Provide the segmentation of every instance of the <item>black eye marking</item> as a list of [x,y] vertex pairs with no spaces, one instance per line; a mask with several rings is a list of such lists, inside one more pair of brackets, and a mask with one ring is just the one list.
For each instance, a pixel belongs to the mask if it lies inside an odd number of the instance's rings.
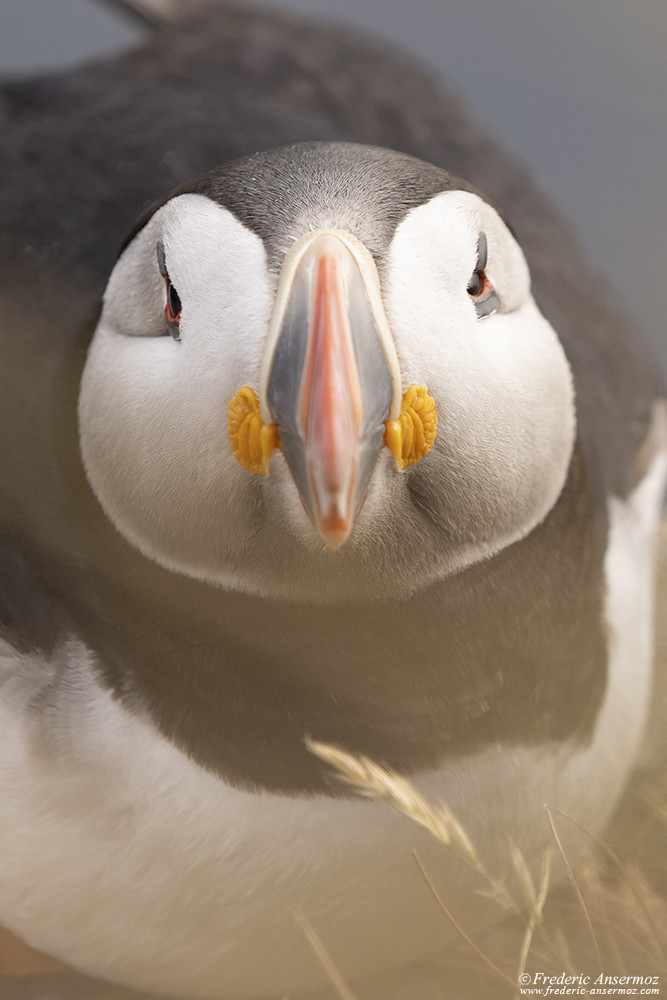
[[167,270],[164,248],[162,242],[158,241],[156,245],[156,253],[158,265],[161,274],[165,281],[166,287],[166,297],[165,314],[170,334],[175,341],[180,342],[180,335],[179,330],[182,308],[181,300],[176,289],[172,283]]
[[485,233],[480,233],[478,241],[477,258],[477,269],[483,270],[486,267],[488,259],[488,247],[486,235]]
[[167,271],[164,247],[161,241],[158,241],[156,245],[156,254],[160,273],[163,278],[168,278],[168,271]]
[[485,233],[480,233],[478,241],[476,266],[467,287],[467,291],[475,306],[479,318],[487,317],[496,312],[500,307],[500,301],[494,287],[488,277],[485,270],[488,259],[488,245]]

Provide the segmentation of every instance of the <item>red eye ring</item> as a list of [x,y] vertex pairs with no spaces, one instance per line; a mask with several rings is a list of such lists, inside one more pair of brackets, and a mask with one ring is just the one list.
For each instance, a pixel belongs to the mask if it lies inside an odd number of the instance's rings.
[[501,307],[500,300],[494,286],[487,276],[485,269],[487,264],[488,254],[487,238],[485,233],[480,233],[478,238],[477,255],[477,263],[467,287],[467,292],[475,309],[478,319],[484,319],[499,311]]
[[165,316],[170,326],[178,328],[180,322],[182,307],[179,295],[169,277],[165,276],[166,292]]
[[474,271],[470,281],[467,287],[468,294],[472,299],[477,301],[483,299],[494,291],[494,288],[487,276],[483,268],[479,268]]

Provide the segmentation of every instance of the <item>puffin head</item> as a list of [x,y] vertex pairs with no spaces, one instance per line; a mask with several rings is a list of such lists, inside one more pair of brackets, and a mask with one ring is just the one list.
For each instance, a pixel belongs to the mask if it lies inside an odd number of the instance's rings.
[[216,169],[176,191],[141,217],[113,269],[84,370],[79,401],[80,445],[88,479],[102,507],[120,533],[144,555],[173,571],[236,590],[324,603],[403,596],[496,553],[529,533],[551,510],[566,480],[575,431],[572,379],[559,339],[532,299],[528,268],[521,248],[498,212],[479,194],[444,171],[400,153],[349,144],[311,143],[272,150]]

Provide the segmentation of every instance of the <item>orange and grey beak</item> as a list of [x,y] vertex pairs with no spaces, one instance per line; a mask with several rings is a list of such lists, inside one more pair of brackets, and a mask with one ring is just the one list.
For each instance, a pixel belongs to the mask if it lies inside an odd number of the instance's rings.
[[395,349],[381,302],[377,269],[367,249],[350,234],[337,231],[320,231],[306,235],[289,252],[280,275],[274,313],[262,363],[259,400],[264,421],[277,424],[282,450],[306,510],[329,549],[337,549],[346,541],[365,496],[385,433],[385,421],[397,417],[401,401],[400,371]]

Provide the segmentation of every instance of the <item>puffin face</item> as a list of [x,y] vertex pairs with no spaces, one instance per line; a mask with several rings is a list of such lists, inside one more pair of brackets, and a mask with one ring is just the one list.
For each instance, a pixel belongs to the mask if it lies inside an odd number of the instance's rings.
[[[248,592],[327,603],[405,595],[501,550],[531,531],[552,508],[565,482],[575,434],[571,373],[558,339],[531,297],[528,269],[521,249],[493,207],[443,172],[402,155],[348,145],[310,144],[266,154],[212,175],[162,204],[128,243],[112,273],[84,371],[79,402],[80,442],[86,473],[102,507],[121,534],[149,558],[176,572]],[[414,387],[437,408],[438,429],[432,448],[415,413]],[[405,463],[396,460],[408,436],[423,444]],[[237,406],[249,407],[245,422],[230,417]],[[283,186],[287,161],[292,187]],[[272,181],[258,183],[259,168]]]

